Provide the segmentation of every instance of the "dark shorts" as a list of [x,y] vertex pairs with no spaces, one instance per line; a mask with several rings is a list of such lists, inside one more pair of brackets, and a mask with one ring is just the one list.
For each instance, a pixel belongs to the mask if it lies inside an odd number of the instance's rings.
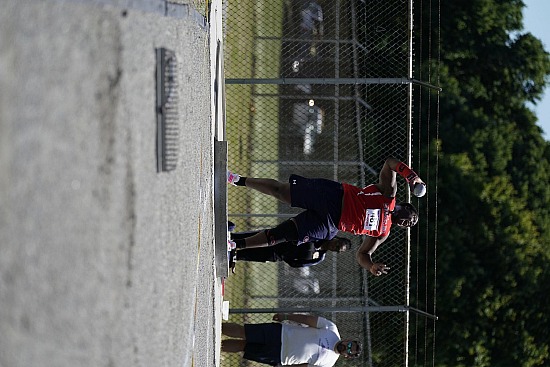
[[281,335],[282,325],[279,323],[267,323],[263,324],[244,324],[246,343],[243,358],[265,364],[275,366],[281,363]]
[[297,215],[294,219],[297,225],[300,242],[305,242],[319,240],[328,240],[334,238],[338,232],[338,224],[340,219],[343,194],[343,188],[340,183],[326,179],[311,179],[296,175],[291,175],[289,179],[291,196],[291,206],[306,209],[305,211]]

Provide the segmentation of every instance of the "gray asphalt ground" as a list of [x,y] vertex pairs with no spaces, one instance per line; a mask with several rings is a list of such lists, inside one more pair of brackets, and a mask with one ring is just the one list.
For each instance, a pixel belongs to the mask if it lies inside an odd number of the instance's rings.
[[[159,1],[100,2],[41,0],[0,0],[0,207],[0,367],[25,366],[213,366],[219,363],[219,282],[214,271],[213,174],[213,130],[210,106],[210,71],[208,33],[192,16],[170,17],[155,11]],[[181,123],[177,169],[168,173],[156,173],[155,50],[158,46],[173,49],[180,61],[179,86]]]

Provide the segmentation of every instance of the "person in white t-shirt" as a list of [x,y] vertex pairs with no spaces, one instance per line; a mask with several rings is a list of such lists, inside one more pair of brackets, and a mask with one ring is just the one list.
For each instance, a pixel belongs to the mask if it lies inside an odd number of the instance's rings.
[[[332,367],[340,356],[347,358],[355,358],[359,356],[362,348],[359,341],[352,339],[341,339],[337,327],[332,321],[319,316],[300,314],[275,314],[272,319],[279,323],[249,324],[241,325],[234,323],[222,323],[222,334],[234,338],[222,340],[222,352],[236,353],[245,351],[242,358],[274,366],[280,365],[285,366],[307,366]],[[287,320],[292,323],[283,322]]]

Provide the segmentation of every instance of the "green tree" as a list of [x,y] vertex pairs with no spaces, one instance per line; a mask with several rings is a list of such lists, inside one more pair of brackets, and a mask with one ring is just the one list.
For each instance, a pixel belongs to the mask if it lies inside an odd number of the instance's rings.
[[[423,111],[424,119],[440,112],[439,203],[431,202],[430,212],[438,211],[438,237],[437,312],[438,316],[436,362],[440,366],[540,366],[550,364],[549,338],[550,320],[544,300],[549,291],[550,273],[548,264],[550,257],[550,144],[543,139],[535,115],[525,106],[540,100],[550,74],[550,59],[541,42],[529,33],[522,33],[522,0],[470,0],[466,1],[441,1],[441,63],[438,68],[442,91],[439,110]],[[423,50],[417,72],[428,73],[421,68],[430,64],[429,56],[434,50]],[[429,37],[430,30],[426,24],[418,36]],[[426,18],[433,9],[417,9],[418,13]]]

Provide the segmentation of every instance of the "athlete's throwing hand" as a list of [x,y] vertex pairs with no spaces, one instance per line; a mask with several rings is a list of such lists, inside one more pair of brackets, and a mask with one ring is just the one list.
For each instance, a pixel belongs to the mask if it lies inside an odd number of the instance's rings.
[[387,274],[390,268],[385,265],[385,264],[378,263],[374,263],[369,270],[374,276],[379,276],[383,274]]

